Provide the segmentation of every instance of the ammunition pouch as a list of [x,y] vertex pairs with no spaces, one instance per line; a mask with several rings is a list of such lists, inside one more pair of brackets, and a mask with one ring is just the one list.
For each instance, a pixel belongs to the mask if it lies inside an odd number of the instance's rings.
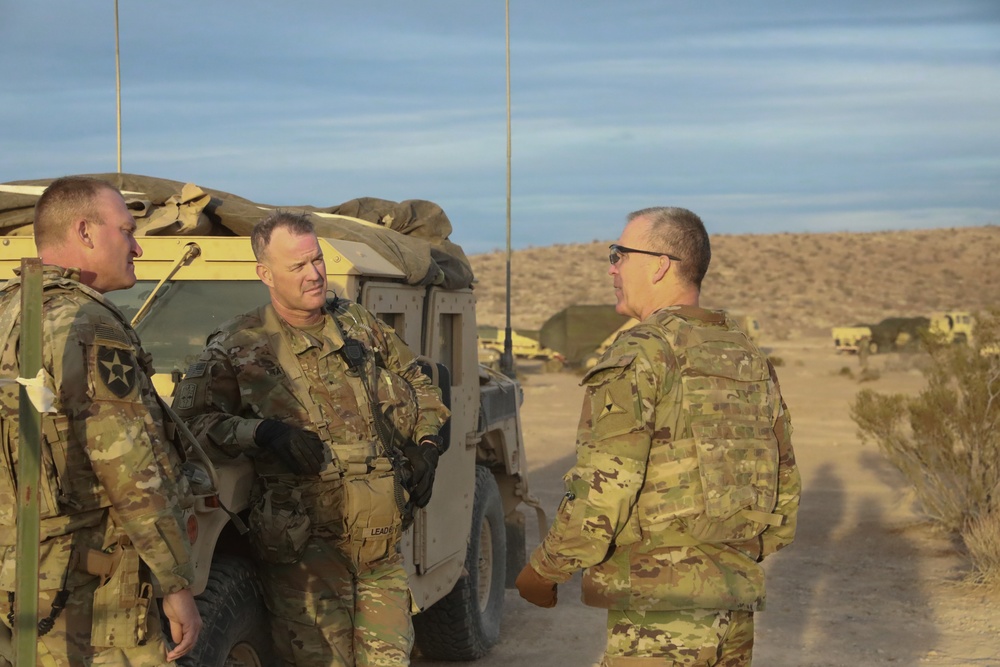
[[248,517],[250,542],[258,559],[270,564],[287,564],[300,561],[311,533],[311,522],[298,490],[273,483],[263,491],[253,504]]
[[[150,607],[154,600],[153,587],[136,551],[127,538],[122,537],[107,559],[99,559],[101,566],[96,565],[98,558],[89,564],[95,569],[101,567],[101,572],[92,572],[101,576],[101,582],[93,595],[92,645],[96,647],[130,648],[142,645],[147,641],[147,620]],[[88,562],[81,562],[80,568],[88,567]]]
[[349,463],[347,473],[344,478],[345,511],[347,544],[352,562],[360,568],[364,568],[387,557],[393,553],[402,531],[402,518],[396,502],[397,493],[403,493],[402,487],[396,482],[395,470],[388,459],[380,458],[373,461],[358,461]]
[[312,522],[311,533],[316,538],[335,544],[338,550],[346,556],[356,568],[362,569],[394,553],[403,529],[402,507],[407,504],[408,495],[397,479],[397,466],[387,458],[369,455],[370,444],[335,446],[334,464],[322,473],[319,481],[301,483],[300,490]]

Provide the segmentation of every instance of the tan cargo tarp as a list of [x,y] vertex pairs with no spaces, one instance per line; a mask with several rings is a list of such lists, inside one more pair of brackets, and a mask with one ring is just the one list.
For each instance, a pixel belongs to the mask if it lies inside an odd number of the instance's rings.
[[[360,198],[330,207],[263,205],[230,193],[181,182],[141,175],[109,173],[88,175],[108,182],[122,191],[137,221],[140,235],[248,235],[254,224],[274,209],[311,212],[319,236],[366,243],[407,275],[407,283],[415,285],[438,285],[448,289],[468,287],[473,279],[471,265],[460,247],[448,240],[453,226],[440,206],[428,201],[410,200],[398,203],[374,198]],[[0,234],[30,234],[34,207],[39,191],[9,192],[0,186]],[[53,179],[6,182],[2,186],[47,186]]]

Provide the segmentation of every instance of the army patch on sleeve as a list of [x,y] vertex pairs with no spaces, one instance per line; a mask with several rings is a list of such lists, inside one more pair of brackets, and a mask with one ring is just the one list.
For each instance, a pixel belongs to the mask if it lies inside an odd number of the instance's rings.
[[130,396],[136,390],[136,363],[132,355],[127,351],[120,348],[98,345],[96,355],[98,376],[102,387],[120,400]]
[[604,396],[604,404],[603,408],[597,417],[598,421],[610,416],[618,414],[624,414],[628,412],[624,407],[616,403],[615,399],[610,389],[605,389]]
[[631,385],[622,381],[612,381],[601,386],[593,387],[590,394],[593,438],[599,440],[617,436],[641,429],[643,425],[639,406]]
[[197,385],[193,382],[188,381],[180,383],[173,404],[176,409],[181,410],[189,410],[193,408],[195,404],[195,399],[197,395]]

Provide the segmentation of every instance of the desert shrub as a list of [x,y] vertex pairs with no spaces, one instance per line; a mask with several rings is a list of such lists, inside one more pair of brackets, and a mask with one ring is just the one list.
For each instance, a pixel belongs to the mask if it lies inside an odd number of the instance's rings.
[[963,540],[968,550],[975,569],[974,577],[985,584],[1000,585],[1000,501],[995,500],[989,510],[969,519],[962,532]]
[[839,370],[837,374],[844,377],[849,378],[853,380],[854,374],[851,368],[847,366],[842,366],[840,370]]
[[1000,311],[981,315],[975,334],[976,345],[949,345],[929,339],[925,343],[931,359],[923,371],[927,386],[916,396],[880,394],[871,390],[860,391],[851,407],[851,416],[858,425],[863,440],[872,440],[914,488],[921,509],[928,517],[962,537],[977,570],[984,579],[1000,577],[1000,436],[1000,355],[982,354],[1000,341]]

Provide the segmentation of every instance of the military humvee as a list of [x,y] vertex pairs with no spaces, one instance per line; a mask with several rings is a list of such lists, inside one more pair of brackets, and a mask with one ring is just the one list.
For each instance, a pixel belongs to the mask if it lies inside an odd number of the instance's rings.
[[[347,216],[333,216],[353,229],[351,241],[324,236],[321,212],[317,225],[331,287],[339,296],[359,301],[396,330],[406,343],[426,361],[453,415],[442,433],[451,446],[440,461],[432,499],[403,537],[403,550],[413,598],[418,649],[429,658],[466,661],[483,657],[498,640],[504,592],[525,562],[525,518],[520,509],[523,502],[536,508],[540,532],[547,526],[543,513],[529,493],[519,411],[522,393],[517,382],[478,365],[475,300],[471,286],[414,284],[410,272],[385,256],[384,234],[403,236]],[[268,301],[268,293],[257,277],[249,237],[230,236],[139,236],[144,255],[135,262],[138,283],[131,289],[107,294],[132,321],[156,367],[155,387],[168,400],[189,364],[197,357],[209,332],[229,318]],[[195,593],[205,624],[195,652],[181,660],[181,664],[202,667],[272,664],[272,649],[261,592],[249,560],[249,544],[227,512],[245,516],[254,472],[248,459],[214,465],[194,447],[186,453],[200,474],[198,498],[193,513],[197,523]],[[11,276],[21,257],[37,254],[31,236],[0,236],[0,279]],[[0,184],[0,222],[2,226],[4,186]],[[136,196],[134,183],[126,199]],[[141,233],[145,222],[137,215]]]
[[[562,369],[565,359],[562,354],[546,348],[536,339],[512,329],[511,334],[512,347],[511,352],[514,358],[530,360],[544,360],[544,367],[547,372],[557,372]],[[480,358],[489,360],[498,359],[498,355],[503,353],[504,349],[505,331],[501,328],[485,325],[480,325],[477,330],[480,349]]]
[[931,315],[930,322],[930,333],[942,336],[944,341],[949,343],[962,344],[971,342],[975,323],[975,319],[970,312],[938,312]]
[[860,352],[863,346],[867,352],[874,353],[878,352],[877,344],[872,343],[872,333],[871,328],[867,325],[858,324],[853,326],[845,327],[834,327],[831,332],[832,337],[835,349],[839,352]]

